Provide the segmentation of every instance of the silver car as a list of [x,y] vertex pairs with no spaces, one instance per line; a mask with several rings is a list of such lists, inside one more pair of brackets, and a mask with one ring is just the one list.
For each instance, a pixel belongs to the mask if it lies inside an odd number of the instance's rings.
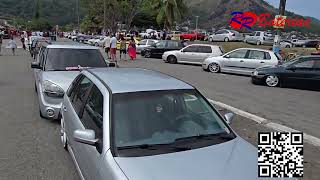
[[35,89],[38,95],[40,112],[40,116],[45,118],[54,119],[59,119],[62,100],[65,92],[71,83],[74,79],[79,73],[79,69],[87,67],[107,67],[106,63],[103,57],[98,48],[94,47],[86,46],[56,45],[45,45],[41,47],[41,49],[36,62],[32,62],[31,66],[34,70],[35,84]]
[[238,32],[234,30],[233,30],[221,29],[223,30],[219,30],[212,35],[210,35],[208,40],[212,42],[215,41],[226,41],[224,42],[233,41],[243,41],[244,39],[244,37]]
[[219,46],[214,45],[198,44],[192,44],[180,50],[167,51],[162,55],[162,59],[166,62],[173,63],[184,63],[197,64],[201,65],[204,60],[209,57],[218,56],[222,55],[223,51],[221,47]]
[[158,42],[160,41],[157,40],[149,39],[145,39],[141,41],[137,44],[136,48],[136,52],[138,53],[142,53],[140,52],[142,51],[146,48],[151,46],[157,43]]
[[118,180],[193,180],[197,179],[206,180],[218,179],[231,180],[239,179],[246,180],[256,180],[258,175],[257,158],[257,149],[234,133],[228,124],[232,118],[233,114],[227,114],[223,118],[218,112],[194,87],[170,76],[149,70],[124,68],[97,68],[84,70],[73,82],[64,97],[62,109],[61,130],[61,138],[63,145],[70,153],[82,179],[103,180],[107,179]]
[[203,69],[214,73],[223,72],[235,73],[239,74],[250,75],[257,68],[264,66],[270,66],[277,65],[281,63],[281,57],[280,55],[268,50],[259,49],[251,48],[239,48],[241,49],[236,49],[221,56],[215,57],[210,57],[205,60],[202,64]]
[[258,45],[273,45],[274,41],[274,37],[272,33],[264,31],[255,31],[249,35],[245,36],[244,42],[247,43]]

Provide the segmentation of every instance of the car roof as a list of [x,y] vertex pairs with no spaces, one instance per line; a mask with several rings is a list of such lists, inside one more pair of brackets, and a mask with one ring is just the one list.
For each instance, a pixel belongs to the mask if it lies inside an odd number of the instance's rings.
[[219,45],[205,44],[189,44],[188,46],[196,45],[199,46],[206,46],[215,47],[219,47]]
[[112,94],[133,92],[152,91],[167,90],[190,89],[195,89],[192,86],[182,81],[168,75],[159,72],[146,69],[136,68],[92,68],[92,69],[85,70],[89,72],[95,76],[111,90]]
[[47,48],[56,49],[99,49],[98,47],[83,45],[65,45],[55,44],[51,44],[53,45],[48,45]]
[[264,49],[254,48],[239,48],[234,50],[238,50],[242,49],[247,50],[251,50],[264,51],[266,52],[273,53],[273,51]]

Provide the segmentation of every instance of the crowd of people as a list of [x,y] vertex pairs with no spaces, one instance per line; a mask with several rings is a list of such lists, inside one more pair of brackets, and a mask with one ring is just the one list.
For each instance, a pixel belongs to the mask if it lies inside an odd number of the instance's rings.
[[117,42],[119,38],[120,44],[120,49],[119,54],[120,60],[127,60],[127,54],[128,54],[131,60],[137,59],[136,58],[136,46],[134,38],[132,36],[127,47],[127,42],[123,36],[118,36],[118,39],[115,34],[112,34],[111,37],[109,33],[105,39],[104,46],[103,46],[107,55],[107,56],[112,62],[116,62],[117,64]]

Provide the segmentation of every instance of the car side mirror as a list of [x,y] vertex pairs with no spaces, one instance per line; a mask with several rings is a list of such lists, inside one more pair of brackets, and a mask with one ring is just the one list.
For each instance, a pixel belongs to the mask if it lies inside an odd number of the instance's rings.
[[36,69],[41,69],[40,64],[39,62],[31,62],[31,68]]
[[228,113],[224,115],[225,119],[225,121],[228,123],[226,124],[231,124],[231,123],[234,118],[234,114],[232,113]]
[[230,55],[225,55],[224,58],[230,58]]
[[89,145],[94,146],[96,146],[98,141],[98,139],[96,139],[95,135],[95,131],[87,129],[85,130],[79,130],[79,129],[74,131],[73,137],[75,141],[80,143]]

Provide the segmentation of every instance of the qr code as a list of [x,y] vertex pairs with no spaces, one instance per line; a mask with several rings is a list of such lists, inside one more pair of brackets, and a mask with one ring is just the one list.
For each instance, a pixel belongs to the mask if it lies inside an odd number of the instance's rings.
[[280,178],[303,177],[303,133],[299,132],[267,132],[265,133],[259,133],[258,146],[258,177]]

